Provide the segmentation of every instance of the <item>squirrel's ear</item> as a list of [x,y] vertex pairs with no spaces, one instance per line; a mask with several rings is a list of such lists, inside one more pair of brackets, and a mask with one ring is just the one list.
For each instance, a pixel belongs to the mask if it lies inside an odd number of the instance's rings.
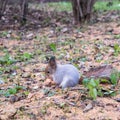
[[56,67],[57,65],[55,56],[52,56],[49,61],[49,65],[54,69],[56,69]]

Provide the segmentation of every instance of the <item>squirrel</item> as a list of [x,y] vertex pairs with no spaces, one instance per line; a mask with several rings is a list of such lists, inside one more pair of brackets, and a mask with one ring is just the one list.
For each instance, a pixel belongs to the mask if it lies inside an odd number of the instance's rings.
[[64,88],[73,87],[79,83],[80,76],[79,72],[76,67],[71,64],[67,64],[61,65],[62,64],[57,64],[56,59],[55,57],[51,57],[48,62],[48,64],[45,69],[45,73],[46,77],[51,79],[52,80],[57,84],[64,89]]

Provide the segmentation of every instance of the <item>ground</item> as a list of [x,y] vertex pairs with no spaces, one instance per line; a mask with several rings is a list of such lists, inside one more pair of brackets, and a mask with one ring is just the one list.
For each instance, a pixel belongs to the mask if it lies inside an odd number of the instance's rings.
[[[120,41],[120,17],[118,13],[114,11],[110,11],[112,12],[107,12],[98,16],[96,21],[90,24],[76,26],[72,24],[72,18],[70,13],[62,12],[55,19],[55,16],[49,16],[54,19],[42,19],[41,15],[41,24],[34,28],[32,24],[26,25],[26,28],[22,27],[21,29],[18,29],[18,24],[2,25],[0,33],[0,59],[1,63],[0,68],[0,107],[0,120],[6,120],[10,119],[15,120],[55,120],[120,120],[120,81],[114,88],[112,84],[101,84],[102,87],[109,90],[117,91],[117,95],[111,97],[110,95],[101,97],[98,96],[96,100],[91,100],[86,93],[86,88],[82,85],[78,85],[72,88],[65,89],[63,90],[56,85],[49,84],[47,79],[45,78],[44,71],[46,65],[46,56],[55,55],[59,63],[72,63],[78,68],[80,73],[87,71],[92,67],[100,66],[106,64],[110,64],[114,67],[120,72],[120,53],[119,49]],[[118,46],[116,50],[114,46]]]

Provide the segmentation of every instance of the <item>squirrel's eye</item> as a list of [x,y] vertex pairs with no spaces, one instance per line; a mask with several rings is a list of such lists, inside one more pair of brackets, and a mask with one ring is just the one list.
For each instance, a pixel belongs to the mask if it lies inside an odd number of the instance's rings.
[[50,73],[48,70],[47,73]]

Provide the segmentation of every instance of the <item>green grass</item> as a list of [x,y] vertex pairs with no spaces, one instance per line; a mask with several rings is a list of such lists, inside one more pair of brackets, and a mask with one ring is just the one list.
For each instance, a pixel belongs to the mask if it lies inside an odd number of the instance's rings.
[[120,1],[118,0],[114,0],[113,3],[113,5],[111,6],[107,6],[108,2],[106,1],[102,2],[104,1],[99,1],[95,3],[95,10],[120,10]]
[[55,11],[53,10],[58,11],[69,11],[67,12],[72,11],[72,6],[70,2],[47,2],[49,3],[38,4],[34,3],[33,5],[33,3],[31,4],[30,2],[29,7],[37,10],[40,10],[38,9],[42,10],[41,9],[47,11],[49,10],[50,11]]
[[49,7],[51,7],[58,11],[72,11],[72,6],[70,2],[55,2],[51,3],[47,3]]
[[[49,10],[64,11],[68,11],[68,12],[72,11],[72,6],[70,2],[49,2],[51,3],[46,3],[41,6],[43,7],[44,5],[44,8],[48,10],[49,8]],[[113,5],[111,6],[107,6],[108,2],[106,1],[98,1],[96,2],[94,8],[95,6],[95,10],[102,10],[100,11],[109,10],[120,10],[120,1],[118,0],[114,0],[113,3]]]

